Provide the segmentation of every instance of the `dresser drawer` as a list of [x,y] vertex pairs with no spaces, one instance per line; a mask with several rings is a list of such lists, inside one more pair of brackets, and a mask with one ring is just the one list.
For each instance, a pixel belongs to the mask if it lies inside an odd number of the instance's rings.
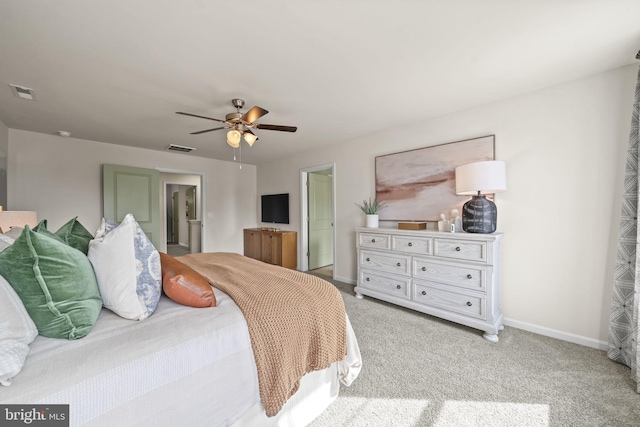
[[399,236],[393,235],[391,239],[391,249],[394,251],[405,252],[409,253],[426,255],[431,254],[432,239],[430,238],[421,237]]
[[413,300],[418,303],[442,309],[447,311],[454,312],[479,319],[486,319],[486,301],[484,295],[472,292],[457,291],[453,289],[449,289],[425,282],[413,281]]
[[486,267],[471,266],[459,263],[457,264],[432,261],[428,259],[416,257],[413,260],[413,277],[425,280],[459,286],[484,292],[486,288],[487,271]]
[[359,256],[359,265],[364,268],[374,269],[374,270],[410,276],[411,268],[411,258],[412,257],[398,254],[383,253],[361,250]]
[[358,245],[362,248],[368,248],[381,249],[390,250],[390,237],[389,235],[370,233],[358,233],[359,239]]
[[380,274],[377,272],[361,270],[359,280],[359,286],[402,298],[409,300],[410,298],[410,278],[406,277],[396,277],[388,275]]
[[434,238],[434,256],[481,262],[487,262],[487,246],[486,242],[482,242],[448,239],[444,239]]

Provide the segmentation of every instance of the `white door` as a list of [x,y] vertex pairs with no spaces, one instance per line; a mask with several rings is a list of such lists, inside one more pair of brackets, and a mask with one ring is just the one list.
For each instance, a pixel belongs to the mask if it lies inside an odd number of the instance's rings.
[[157,170],[105,164],[103,168],[103,214],[105,218],[110,219],[119,223],[127,213],[131,213],[147,236],[156,248],[162,248],[161,241],[161,231],[159,197],[159,174]]
[[317,173],[308,173],[308,180],[309,184],[308,199],[309,225],[309,270],[333,264],[333,220],[332,215],[333,211],[332,200],[332,177]]

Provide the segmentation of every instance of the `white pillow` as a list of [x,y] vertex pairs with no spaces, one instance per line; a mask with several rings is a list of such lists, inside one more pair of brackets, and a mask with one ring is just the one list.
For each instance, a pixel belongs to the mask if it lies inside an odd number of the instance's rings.
[[29,350],[29,344],[34,340],[38,333],[36,326],[28,314],[21,300],[9,283],[0,275],[0,384],[4,386],[9,386],[13,378],[19,373],[23,366]]
[[0,252],[1,252],[8,247],[12,245],[15,240],[21,235],[23,228],[14,226],[4,233],[5,234],[0,233]]
[[0,233],[0,252],[12,245],[15,240],[15,239],[5,234]]
[[5,229],[4,235],[9,237],[15,240],[20,236],[23,230],[23,227],[13,226],[7,231]]
[[94,239],[89,244],[88,257],[93,267],[104,306],[124,318],[135,320],[142,320],[150,316],[156,309],[161,293],[161,267],[159,254],[131,214],[127,214],[119,225],[112,221],[103,219]]

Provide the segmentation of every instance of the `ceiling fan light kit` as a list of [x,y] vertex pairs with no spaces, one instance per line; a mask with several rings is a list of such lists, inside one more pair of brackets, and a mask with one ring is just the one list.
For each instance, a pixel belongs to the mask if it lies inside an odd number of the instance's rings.
[[258,140],[258,138],[252,131],[247,129],[243,134],[244,139],[248,144],[251,148],[253,146],[254,142]]
[[234,148],[238,148],[240,144],[241,135],[239,131],[234,129],[234,130],[229,131],[227,134],[227,144]]
[[178,114],[200,118],[219,122],[225,124],[220,127],[190,133],[193,135],[205,133],[217,130],[226,129],[232,129],[227,132],[227,144],[234,148],[239,148],[241,139],[244,139],[250,147],[259,139],[257,135],[252,132],[250,128],[257,129],[291,132],[296,132],[297,127],[291,126],[273,125],[254,123],[257,120],[268,113],[266,109],[256,106],[253,107],[243,114],[239,111],[246,103],[241,99],[232,99],[232,104],[238,111],[226,115],[224,120],[183,112],[175,112]]

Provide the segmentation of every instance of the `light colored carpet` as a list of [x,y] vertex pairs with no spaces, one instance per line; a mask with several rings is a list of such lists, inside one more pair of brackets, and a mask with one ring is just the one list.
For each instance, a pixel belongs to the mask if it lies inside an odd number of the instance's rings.
[[189,248],[188,247],[173,243],[167,243],[167,254],[172,256],[175,257],[184,255],[189,254],[191,253]]
[[358,339],[363,359],[363,370],[351,387],[342,386],[337,399],[310,427],[411,426],[455,427],[474,426],[536,427],[561,426],[640,426],[640,395],[635,392],[629,369],[607,359],[605,352],[508,327],[501,331],[499,343],[491,343],[483,339],[480,331],[459,325],[367,297],[357,300],[350,285],[331,280],[343,293],[346,309]]
[[329,276],[329,278],[333,278],[333,265],[329,265],[327,266],[321,267],[310,271],[310,273],[318,275],[327,276]]

